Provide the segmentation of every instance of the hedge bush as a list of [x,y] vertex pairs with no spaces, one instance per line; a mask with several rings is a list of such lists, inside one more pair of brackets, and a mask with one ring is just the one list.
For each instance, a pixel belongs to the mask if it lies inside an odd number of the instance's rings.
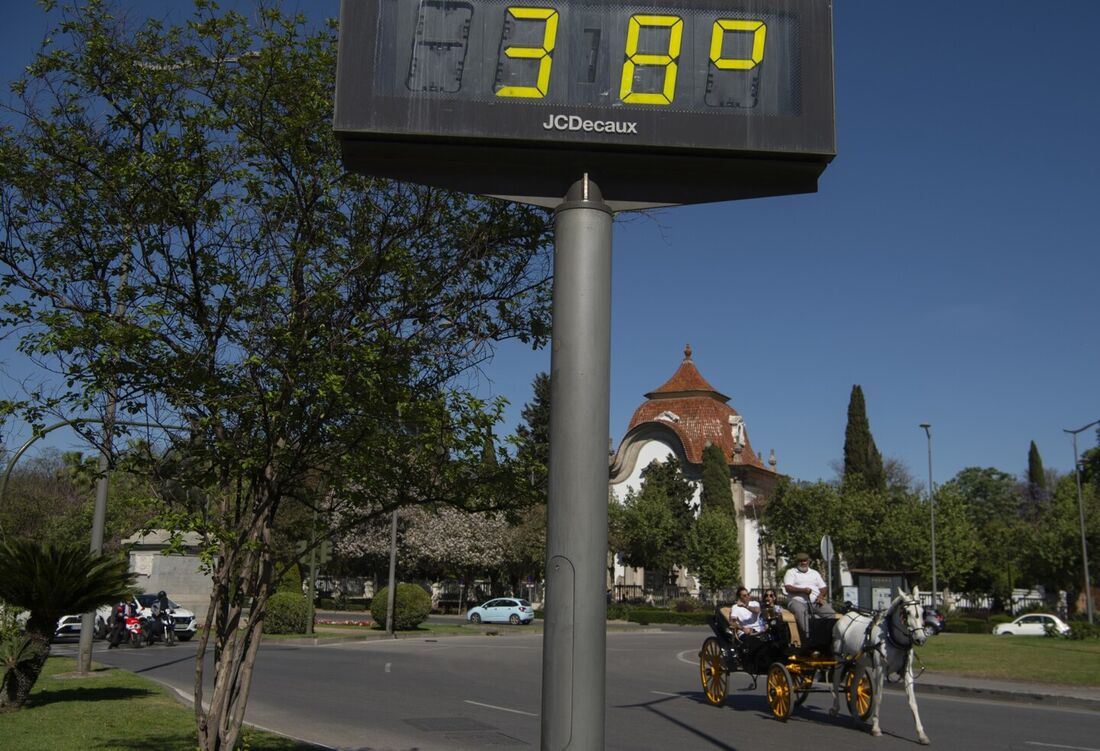
[[713,609],[697,598],[686,597],[676,599],[671,602],[671,609],[676,612],[684,613],[689,612],[704,611],[709,612]]
[[974,634],[991,633],[995,622],[979,618],[973,618],[957,616],[948,616],[946,623],[945,632],[950,633],[967,633]]
[[1086,620],[1073,620],[1068,623],[1070,630],[1068,638],[1073,640],[1096,639],[1100,639],[1100,624],[1091,624]]
[[607,620],[622,620],[642,624],[705,625],[709,622],[713,609],[699,611],[683,612],[649,606],[639,606],[623,604],[612,604],[607,607]]
[[307,631],[308,619],[308,604],[305,597],[299,592],[284,592],[275,592],[268,601],[266,613],[264,617],[264,632],[271,634],[303,634]]
[[[431,608],[431,597],[420,585],[408,583],[397,583],[394,601],[394,630],[411,630],[417,628],[429,615]],[[371,614],[375,623],[384,628],[387,622],[388,587],[383,587],[374,597],[371,604]]]

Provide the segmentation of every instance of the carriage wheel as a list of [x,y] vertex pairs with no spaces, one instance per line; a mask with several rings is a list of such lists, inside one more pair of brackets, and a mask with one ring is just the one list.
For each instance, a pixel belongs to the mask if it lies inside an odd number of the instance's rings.
[[791,714],[794,686],[792,678],[786,667],[780,663],[774,663],[769,670],[767,678],[767,698],[768,704],[774,716],[781,721],[786,721]]
[[870,715],[872,706],[873,688],[870,669],[864,663],[857,663],[846,672],[845,681],[845,691],[849,710],[851,715],[861,721],[866,721]]
[[711,704],[717,706],[721,705],[727,696],[728,688],[728,674],[725,668],[721,647],[716,637],[709,637],[705,641],[699,655],[700,678],[705,696]]

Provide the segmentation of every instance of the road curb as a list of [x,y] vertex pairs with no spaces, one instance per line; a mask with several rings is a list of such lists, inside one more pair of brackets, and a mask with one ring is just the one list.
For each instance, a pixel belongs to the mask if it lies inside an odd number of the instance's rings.
[[[923,683],[918,681],[915,685],[918,694],[930,694],[989,700],[1004,702],[1012,702],[1037,705],[1087,709],[1100,712],[1100,698],[1093,698],[1050,693],[1023,688],[1017,690],[986,687]],[[900,683],[886,685],[887,690],[903,692],[905,687]]]

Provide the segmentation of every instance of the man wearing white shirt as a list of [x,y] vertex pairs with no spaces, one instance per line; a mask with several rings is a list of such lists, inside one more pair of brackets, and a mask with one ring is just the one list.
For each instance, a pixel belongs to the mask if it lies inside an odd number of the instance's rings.
[[756,635],[763,632],[766,625],[761,616],[761,609],[758,602],[750,599],[749,591],[744,587],[740,587],[737,592],[737,600],[731,607],[730,625],[736,630],[746,635]]
[[795,566],[787,570],[784,579],[784,589],[788,596],[788,606],[794,616],[799,629],[804,639],[809,639],[809,615],[835,616],[835,613],[827,601],[828,595],[826,584],[819,573],[809,567],[809,556],[805,553],[800,553],[795,556]]

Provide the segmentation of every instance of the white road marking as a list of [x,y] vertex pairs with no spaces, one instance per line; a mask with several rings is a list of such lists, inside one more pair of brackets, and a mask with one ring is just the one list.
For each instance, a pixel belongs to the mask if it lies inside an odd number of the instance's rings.
[[386,673],[390,673],[391,671],[391,667],[392,663],[388,662],[385,665],[384,672]]
[[1066,749],[1072,751],[1100,751],[1100,750],[1092,747],[1084,747],[1058,744],[1054,744],[1030,741],[1026,741],[1024,745],[1035,746],[1046,748],[1061,749]]
[[512,713],[533,717],[537,717],[540,715],[519,710],[487,704],[469,700],[465,700],[465,703],[486,708]]
[[699,661],[699,649],[691,649],[682,651],[677,654],[677,660],[694,665],[698,665]]

